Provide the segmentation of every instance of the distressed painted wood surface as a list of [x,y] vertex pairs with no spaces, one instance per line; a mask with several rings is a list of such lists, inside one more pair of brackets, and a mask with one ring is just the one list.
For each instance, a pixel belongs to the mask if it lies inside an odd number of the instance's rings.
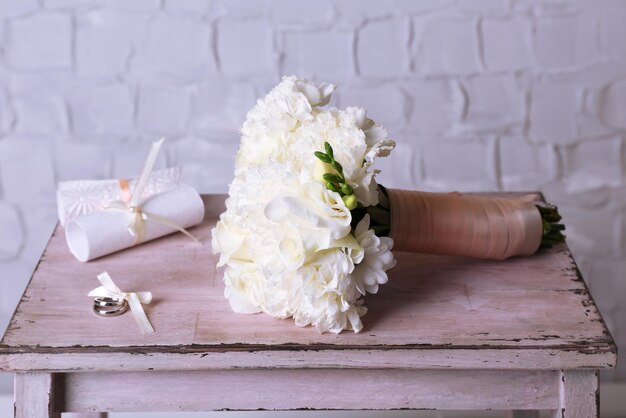
[[541,348],[513,349],[438,349],[434,348],[374,349],[351,348],[323,349],[314,348],[289,350],[285,349],[257,348],[224,350],[207,347],[197,348],[193,347],[179,353],[157,352],[153,350],[132,349],[132,362],[128,358],[128,352],[114,352],[95,347],[54,354],[50,348],[36,352],[16,353],[0,357],[0,365],[4,370],[17,371],[26,369],[63,371],[90,370],[124,371],[177,370],[181,371],[264,367],[269,368],[358,368],[375,367],[379,369],[434,369],[445,368],[466,369],[489,369],[508,370],[513,369],[542,370],[575,369],[605,367],[613,367],[612,359],[607,359],[606,353],[582,354],[577,350],[565,351]]
[[575,418],[598,417],[600,397],[599,391],[598,372],[586,370],[572,370],[570,371],[563,371],[559,379],[560,393],[559,407],[554,414],[554,418]]
[[[76,261],[67,250],[62,229],[56,228],[0,345],[0,370],[173,370],[245,367],[305,367],[528,368],[603,368],[615,366],[615,346],[567,248],[563,246],[534,256],[501,262],[397,253],[398,263],[377,295],[367,295],[366,302],[370,312],[363,318],[365,328],[361,333],[319,334],[314,328],[298,328],[289,320],[277,320],[263,314],[249,316],[234,314],[223,296],[223,285],[210,244],[211,229],[223,205],[223,197],[208,197],[206,222],[192,231],[204,244],[199,246],[180,233],[84,264]],[[155,301],[145,309],[157,333],[146,337],[140,333],[130,314],[108,319],[98,318],[91,313],[91,300],[86,293],[98,285],[96,274],[106,269],[123,290],[152,290]]]
[[187,411],[234,409],[241,410],[349,409],[526,409],[530,407],[555,410],[559,406],[558,371],[512,371],[508,373],[486,370],[476,371],[432,370],[397,370],[393,371],[330,369],[308,370],[243,370],[182,372],[66,373],[65,379],[64,399],[59,400],[61,409],[71,411]]
[[23,372],[15,374],[15,389],[14,393],[15,399],[15,418],[61,418],[61,414],[57,412],[56,398],[54,377],[51,373],[39,372]]

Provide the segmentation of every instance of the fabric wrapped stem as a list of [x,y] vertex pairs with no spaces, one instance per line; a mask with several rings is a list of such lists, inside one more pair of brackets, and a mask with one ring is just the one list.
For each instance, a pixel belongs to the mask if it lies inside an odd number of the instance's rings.
[[389,235],[394,241],[394,250],[421,253],[440,254],[500,260],[515,256],[532,255],[540,248],[544,231],[544,225],[541,214],[532,195],[515,198],[502,198],[486,197],[456,193],[434,193],[394,189],[385,189],[389,202],[391,217],[391,226]]

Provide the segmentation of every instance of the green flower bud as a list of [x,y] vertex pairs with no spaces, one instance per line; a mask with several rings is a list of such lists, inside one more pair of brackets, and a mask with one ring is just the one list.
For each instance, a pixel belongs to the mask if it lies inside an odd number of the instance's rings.
[[332,160],[329,156],[324,153],[317,151],[313,153],[317,158],[323,162],[331,164]]
[[333,150],[331,146],[328,142],[325,142],[324,145],[325,150],[327,155],[331,158],[334,158],[334,155]]
[[327,182],[339,183],[341,179],[336,175],[331,173],[327,173],[323,174],[322,178]]
[[357,206],[357,200],[355,195],[351,194],[352,195],[346,195],[342,197],[344,203],[349,210],[354,210]]
[[346,195],[350,195],[354,194],[354,190],[353,189],[350,185],[346,184],[344,184],[341,188],[342,193]]
[[340,191],[338,187],[333,183],[331,182],[327,182],[326,185],[327,189],[328,189],[335,192],[339,193]]

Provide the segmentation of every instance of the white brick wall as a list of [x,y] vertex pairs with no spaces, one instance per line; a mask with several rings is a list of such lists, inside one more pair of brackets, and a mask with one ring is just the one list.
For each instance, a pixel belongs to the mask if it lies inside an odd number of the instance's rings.
[[[362,104],[389,129],[399,146],[393,158],[382,163],[382,182],[390,186],[443,190],[541,190],[562,209],[569,232],[569,241],[618,344],[626,348],[626,263],[626,168],[626,1],[542,0],[399,0],[395,1],[329,0],[322,1],[288,0],[0,0],[0,330],[6,324],[55,220],[54,201],[55,182],[62,180],[132,175],[140,165],[149,141],[164,134],[169,139],[160,165],[182,164],[191,181],[203,192],[224,191],[232,175],[232,159],[237,147],[238,129],[257,96],[264,94],[286,72],[339,84],[335,102],[342,106]],[[618,372],[605,377],[626,380],[626,356],[622,356]]]

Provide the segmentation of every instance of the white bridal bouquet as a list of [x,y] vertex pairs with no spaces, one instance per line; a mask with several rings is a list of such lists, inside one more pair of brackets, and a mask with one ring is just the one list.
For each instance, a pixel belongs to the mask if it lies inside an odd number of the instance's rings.
[[355,220],[351,211],[358,207],[369,207],[379,203],[375,176],[377,172],[372,166],[377,158],[387,156],[395,145],[384,128],[368,118],[364,109],[354,107],[343,110],[327,106],[334,88],[331,84],[316,85],[293,77],[287,77],[250,111],[243,126],[240,148],[236,158],[235,177],[230,186],[227,207],[213,231],[213,249],[220,253],[219,266],[224,266],[225,295],[234,311],[240,313],[265,312],[276,318],[293,317],[298,326],[315,325],[320,332],[340,332],[346,328],[359,332],[363,326],[360,317],[367,313],[361,297],[367,292],[376,293],[379,285],[387,282],[386,271],[395,265],[391,238],[377,236],[371,227],[368,213]]
[[250,111],[243,126],[240,148],[236,158],[234,179],[230,186],[225,210],[213,231],[213,247],[220,255],[218,266],[224,266],[225,295],[234,311],[240,313],[265,312],[276,318],[293,317],[297,326],[315,325],[320,332],[361,331],[361,318],[366,312],[362,297],[367,293],[376,293],[380,285],[387,282],[387,271],[396,264],[390,249],[405,251],[455,255],[501,260],[513,256],[534,254],[538,249],[562,242],[564,238],[557,208],[537,201],[529,197],[493,198],[455,193],[432,193],[384,188],[376,183],[373,165],[377,157],[387,157],[395,145],[384,128],[368,118],[365,109],[353,107],[342,110],[327,106],[334,88],[332,84],[315,85],[309,81],[287,76]]

